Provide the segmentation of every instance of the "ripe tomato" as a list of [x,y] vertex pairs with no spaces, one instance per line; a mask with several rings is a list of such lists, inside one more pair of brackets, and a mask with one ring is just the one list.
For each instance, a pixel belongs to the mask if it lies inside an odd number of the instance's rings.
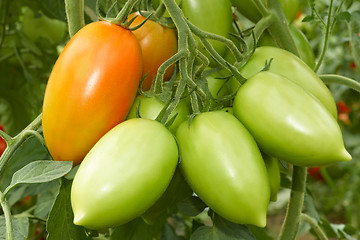
[[[233,16],[232,11],[231,4],[229,0],[182,0],[182,8],[184,16],[189,19],[190,22],[202,30],[208,32],[216,34],[225,37],[230,37],[230,33],[233,27]],[[214,48],[221,56],[225,56],[227,49],[225,45],[219,42],[210,40],[210,42]],[[203,53],[208,57],[210,61],[210,65],[215,65],[216,63],[206,50],[204,46],[198,40],[199,44],[199,50]]]
[[141,49],[135,36],[129,31],[117,25],[102,21],[91,23],[83,28],[69,41],[56,62],[49,79],[44,98],[42,123],[45,140],[50,152],[55,160],[74,161],[75,165],[80,163],[83,158],[95,143],[110,129],[125,119],[135,97],[142,72]]
[[318,166],[340,161],[347,161],[351,160],[351,156],[345,149],[340,128],[335,119],[325,107],[312,95],[307,91],[295,83],[277,74],[267,71],[256,74],[250,78],[240,88],[234,100],[233,110],[235,115],[245,126],[256,140],[261,150],[267,154],[296,165],[303,166]]
[[[1,136],[0,139],[0,157],[4,151],[5,150],[7,145],[5,141]],[[0,125],[0,129],[1,131],[5,131],[4,128],[4,127],[1,123]]]
[[[151,86],[158,69],[160,65],[172,56],[177,52],[177,38],[176,33],[174,29],[167,28],[158,23],[148,19],[147,22],[138,29],[132,32],[137,38],[140,44],[142,52],[143,58],[143,76],[148,74],[142,83],[142,88],[144,91],[149,90]],[[131,26],[132,27],[136,26],[145,20],[145,17],[142,16],[137,12],[130,15],[129,18],[130,19],[137,16]],[[170,79],[173,73],[175,65],[170,66],[165,73],[164,78],[165,81]]]
[[235,223],[246,224],[251,224],[262,227],[266,226],[266,217],[267,209],[270,197],[270,185],[268,181],[268,176],[266,168],[260,152],[253,138],[244,126],[230,113],[223,111],[213,111],[199,114],[194,118],[190,124],[186,121],[180,125],[176,132],[181,158],[180,166],[189,185],[194,191],[211,209],[224,218]]
[[125,223],[141,215],[156,202],[165,191],[173,176],[178,162],[178,150],[176,142],[172,134],[163,125],[156,121],[142,118],[135,118],[123,122],[112,129],[101,138],[85,157],[74,178],[71,193],[71,203],[74,213],[74,223],[92,229],[101,229]]

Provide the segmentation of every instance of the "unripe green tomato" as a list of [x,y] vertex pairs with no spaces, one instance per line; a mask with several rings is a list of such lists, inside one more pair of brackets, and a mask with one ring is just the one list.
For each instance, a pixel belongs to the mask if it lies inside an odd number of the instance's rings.
[[261,150],[267,154],[296,165],[303,166],[318,166],[340,161],[347,161],[351,160],[351,156],[346,150],[343,143],[342,134],[336,120],[316,98],[297,84],[282,76],[268,71],[257,73],[245,82],[238,91],[233,103],[234,114],[246,127],[255,139]]
[[280,188],[281,180],[280,173],[279,164],[277,159],[266,154],[262,154],[267,170],[270,187],[270,201],[276,201],[277,199],[277,194]]
[[74,223],[90,229],[100,229],[116,226],[127,222],[141,215],[156,202],[166,189],[175,171],[178,160],[178,152],[177,145],[173,136],[163,125],[156,121],[147,119],[137,118],[124,121],[112,129],[101,138],[90,151],[82,162],[75,176],[71,191],[71,202],[74,215]]
[[[193,24],[202,30],[208,32],[216,34],[224,37],[228,37],[232,29],[233,20],[233,16],[231,4],[229,0],[187,0],[182,0],[182,8],[184,16]],[[209,41],[217,52],[222,56],[224,56],[226,52],[227,48],[224,44],[218,41],[210,40]],[[216,65],[216,62],[205,49],[205,48],[197,37],[194,37],[198,40],[199,46],[199,50],[209,58],[211,67],[212,66]]]
[[[262,17],[256,6],[253,2],[252,0],[231,0],[233,6],[235,6],[240,13],[250,20],[255,23],[259,21]],[[279,0],[280,3],[283,9],[285,15],[288,21],[288,22],[292,22],[295,18],[299,7],[299,0]],[[264,3],[267,1],[263,0],[261,1]]]
[[[127,119],[136,118],[137,116],[136,112],[139,107],[140,118],[152,119],[155,120],[161,111],[166,105],[154,97],[148,97],[141,95],[136,97],[127,117]],[[174,121],[170,126],[169,129],[171,132],[175,132],[177,128],[181,123],[187,119],[187,117],[190,113],[190,109],[185,101],[180,101],[174,111],[170,115],[168,119],[170,119],[177,114],[177,115]]]
[[[294,25],[296,24],[291,24],[289,27],[290,33],[294,41],[299,53],[300,58],[312,69],[314,68],[315,64],[315,55],[313,50],[308,40],[304,34]],[[264,32],[261,36],[258,42],[258,46],[270,46],[277,47],[277,45],[275,42],[267,32]]]
[[270,195],[270,189],[265,165],[260,152],[253,138],[244,126],[231,114],[224,111],[214,111],[199,114],[192,120],[190,126],[188,120],[181,124],[177,130],[176,135],[180,151],[181,160],[180,165],[186,179],[190,186],[194,191],[211,209],[224,218],[235,223],[244,224],[252,224],[261,227],[266,226],[266,216]]
[[[316,73],[299,58],[293,54],[285,50],[279,48],[268,46],[264,46],[262,47],[258,47],[245,65],[240,71],[245,78],[249,78],[261,71],[264,67],[266,61],[272,59],[269,71],[283,76],[295,82],[315,96],[328,110],[332,114],[334,118],[337,118],[337,110],[335,101],[330,91],[320,78],[316,74]],[[233,84],[232,88],[236,88],[235,84]]]

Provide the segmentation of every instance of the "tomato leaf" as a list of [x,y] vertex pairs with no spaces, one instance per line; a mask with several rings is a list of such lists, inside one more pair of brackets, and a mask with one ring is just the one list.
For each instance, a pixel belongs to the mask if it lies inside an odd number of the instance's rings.
[[[28,218],[23,216],[24,217],[12,217],[13,230],[14,240],[23,240],[27,239],[28,235],[29,227],[29,220]],[[4,216],[0,216],[0,240],[5,240],[6,238],[6,227],[5,218]]]
[[40,160],[38,161],[32,162],[16,172],[13,176],[12,180],[9,186],[5,189],[4,193],[5,197],[7,193],[16,186],[23,183],[39,183],[48,182],[55,179],[59,178],[67,173],[71,170],[72,166],[72,162],[59,162],[44,160]]
[[206,240],[210,239],[215,240],[238,240],[240,239],[253,240],[257,239],[255,237],[249,230],[245,225],[241,225],[230,222],[215,214],[213,226],[202,226],[197,229],[193,234],[189,240]]
[[62,180],[60,188],[59,193],[55,201],[48,218],[47,223],[46,229],[48,233],[47,239],[50,240],[75,239],[78,240],[89,239],[86,235],[83,227],[74,225],[73,223],[74,215],[72,211],[70,198],[70,194],[71,186],[72,182],[62,177]]
[[185,199],[178,204],[179,211],[184,214],[188,216],[195,216],[199,214],[207,207],[205,203],[199,198],[195,196],[192,196]]
[[339,20],[347,20],[345,21],[349,22],[351,18],[351,14],[349,12],[345,11],[343,12],[338,13],[335,17],[336,18]]

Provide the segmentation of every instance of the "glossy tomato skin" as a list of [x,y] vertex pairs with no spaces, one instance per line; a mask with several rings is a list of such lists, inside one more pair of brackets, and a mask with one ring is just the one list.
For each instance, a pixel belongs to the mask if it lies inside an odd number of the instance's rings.
[[178,160],[178,152],[177,145],[173,136],[162,124],[153,120],[137,118],[124,121],[112,129],[100,139],[87,155],[81,164],[75,176],[71,191],[71,202],[74,213],[74,223],[92,229],[100,229],[116,226],[127,222],[141,215],[156,202],[166,189],[175,171]]
[[307,91],[292,81],[274,73],[266,71],[259,73],[247,80],[245,84],[238,91],[233,104],[234,115],[243,123],[255,139],[262,151],[269,155],[296,165],[303,166],[317,166],[340,161],[347,161],[351,160],[351,155],[345,150],[341,131],[335,119],[317,99]]
[[[138,29],[133,31],[139,42],[141,47],[143,58],[143,76],[148,74],[142,83],[142,88],[144,91],[149,90],[156,75],[157,71],[161,64],[167,60],[174,55],[177,51],[177,38],[176,31],[173,29],[167,28],[158,23],[148,19],[147,22]],[[129,18],[130,19],[137,16],[133,23],[132,22],[131,27],[135,27],[144,21],[145,17],[142,16],[137,12],[130,15]],[[173,74],[175,65],[171,65],[165,73],[164,78],[165,81],[169,80]]]
[[274,157],[264,154],[263,153],[263,158],[265,163],[268,175],[268,178],[270,186],[270,200],[272,201],[276,201],[277,199],[277,194],[280,188],[281,181],[279,164],[277,159]]
[[268,46],[263,46],[257,48],[249,60],[240,70],[241,74],[247,79],[261,71],[264,67],[266,61],[272,59],[269,71],[283,76],[295,82],[314,95],[328,110],[337,119],[337,113],[336,104],[330,91],[327,87],[311,68],[305,64],[302,60],[293,54],[285,50],[276,47]]
[[135,97],[142,72],[141,50],[136,38],[131,32],[119,26],[103,21],[99,21],[90,24],[81,29],[68,43],[56,62],[50,76],[46,89],[43,106],[43,116],[42,123],[45,140],[50,152],[55,160],[64,161],[74,161],[74,165],[79,164],[91,147],[110,129],[125,119]]
[[211,209],[224,218],[235,223],[246,224],[251,224],[262,227],[266,226],[266,214],[270,196],[270,191],[266,169],[265,165],[260,152],[253,138],[242,124],[230,113],[223,111],[214,111],[199,114],[191,121],[190,128],[187,120],[181,124],[177,130],[176,135],[180,151],[181,160],[180,166],[189,185],[194,191]]
[[[255,23],[259,21],[262,18],[261,14],[256,7],[252,0],[231,0],[232,5],[236,7],[239,12],[247,18]],[[282,7],[288,22],[292,22],[295,18],[299,7],[299,1],[297,0],[279,0],[280,3]],[[263,3],[265,3],[265,0],[263,0]]]
[[[230,0],[182,0],[182,8],[184,16],[193,24],[202,30],[208,32],[216,34],[225,37],[230,37],[229,33],[232,31],[233,23],[233,17],[231,5]],[[227,49],[225,45],[216,41],[209,40],[214,48],[221,56],[225,56]],[[214,66],[216,63],[198,39],[199,46],[199,50],[203,53],[208,57],[210,61],[210,65]]]
[[[139,109],[140,117],[143,118],[151,119],[155,120],[161,111],[165,106],[165,104],[159,100],[154,97],[147,97],[143,95],[140,95],[136,97],[127,117],[127,119],[136,118],[137,116],[137,109]],[[187,117],[190,113],[189,107],[185,101],[180,101],[175,109],[171,115],[170,113],[169,119],[174,117],[176,113],[177,115],[173,123],[169,126],[169,130],[174,133],[180,124],[187,119]]]

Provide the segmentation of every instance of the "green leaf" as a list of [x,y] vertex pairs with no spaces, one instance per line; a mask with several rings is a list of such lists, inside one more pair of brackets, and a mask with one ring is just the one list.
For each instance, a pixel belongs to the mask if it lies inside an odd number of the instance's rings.
[[43,160],[32,162],[16,172],[13,176],[12,180],[9,186],[4,190],[4,196],[13,188],[19,184],[26,183],[39,183],[48,182],[55,179],[59,178],[63,176],[71,170],[73,164],[71,161],[63,162],[59,162]]
[[255,237],[249,230],[245,225],[241,225],[230,222],[215,214],[214,218],[214,222],[213,226],[203,226],[198,228],[193,234],[189,240],[210,240],[208,239],[215,240],[255,240]]
[[73,224],[74,215],[72,211],[71,204],[70,196],[71,188],[72,181],[62,178],[62,180],[60,188],[59,193],[55,201],[48,218],[47,223],[46,229],[48,233],[47,240],[64,240],[62,239],[71,240],[78,240],[89,239],[86,235],[83,227],[79,226]]
[[357,239],[353,237],[350,235],[356,233],[356,229],[354,232],[354,228],[348,225],[340,224],[333,224],[329,223],[326,219],[321,219],[320,221],[320,225],[322,229],[326,232],[326,235],[330,238],[343,239],[349,240],[353,240]]
[[201,199],[195,196],[191,196],[182,201],[178,204],[179,211],[184,214],[188,216],[196,216],[202,212],[207,206]]
[[[29,227],[29,219],[26,217],[12,217],[13,230],[14,240],[23,240],[27,239]],[[6,240],[6,227],[5,218],[4,216],[0,216],[0,240]]]
[[346,12],[341,12],[336,15],[335,18],[337,18],[339,20],[347,20],[345,21],[349,22],[351,18],[351,14],[349,12],[345,11]]
[[110,239],[115,240],[121,239],[122,240],[149,240],[158,239],[161,237],[163,226],[164,228],[165,220],[158,221],[155,223],[151,225],[146,224],[142,219],[143,218],[137,218],[132,221],[123,225],[116,227],[113,232]]

